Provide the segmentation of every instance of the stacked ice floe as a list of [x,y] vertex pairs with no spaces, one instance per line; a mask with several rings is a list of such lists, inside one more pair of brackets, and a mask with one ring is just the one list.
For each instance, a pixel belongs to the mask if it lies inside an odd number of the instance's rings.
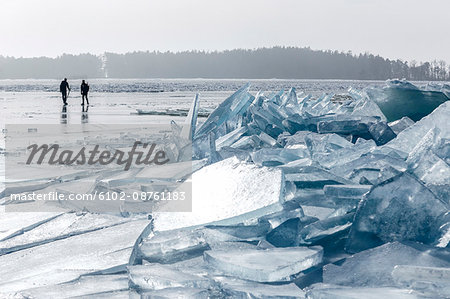
[[450,99],[450,86],[446,84],[430,83],[424,86],[419,87],[405,80],[397,80],[388,80],[385,87],[381,89],[377,88],[367,88],[366,91],[367,95],[377,103],[386,116],[389,121],[393,121],[405,116],[410,118],[416,122],[433,111],[437,106]]
[[[351,90],[347,96],[297,97],[295,89],[266,96],[260,93],[253,97],[247,84],[221,104],[202,125],[196,128],[195,115],[190,114],[184,136],[192,142],[195,159],[208,159],[208,165],[193,174],[193,213],[157,213],[153,214],[152,231],[138,246],[128,269],[131,286],[142,295],[169,298],[183,294],[198,298],[229,296],[244,298],[276,297],[297,298],[385,298],[450,297],[450,217],[448,200],[450,181],[448,116],[450,112],[450,102],[443,103],[432,113],[417,123],[406,117],[390,124],[375,103],[362,92]],[[196,99],[191,110],[199,110]]]
[[[0,272],[11,277],[3,286],[7,290],[21,290],[20,295],[38,298],[69,296],[176,298],[413,298],[421,297],[440,298],[450,297],[450,215],[449,211],[450,161],[449,124],[450,102],[444,102],[429,115],[416,122],[407,117],[409,111],[399,113],[391,123],[376,103],[365,92],[350,90],[347,95],[297,96],[295,89],[270,95],[261,94],[251,95],[247,84],[220,104],[200,126],[196,125],[200,99],[195,98],[184,125],[173,124],[173,155],[184,161],[193,154],[195,172],[190,176],[193,186],[192,212],[152,213],[152,223],[137,238],[133,233],[142,229],[143,221],[136,219],[100,218],[89,234],[84,235],[92,245],[86,247],[86,254],[61,269],[64,248],[80,251],[77,240],[63,236],[83,232],[85,215],[50,215],[68,226],[60,232],[24,228],[30,236],[25,241],[10,232],[0,243],[0,249],[12,251],[19,246],[29,246],[30,237],[43,245],[62,235],[60,242],[50,246],[33,248],[0,256],[0,264],[7,263],[8,269]],[[44,270],[13,271],[14,261],[22,260],[25,253],[32,267],[47,267],[52,274],[50,284],[42,278],[33,290],[29,286]],[[120,245],[108,237],[108,231],[127,234],[126,238],[120,236]],[[139,173],[149,181],[156,172],[144,169]],[[146,181],[133,179],[133,184],[139,183],[144,190]],[[417,105],[428,103],[419,102],[404,108],[415,110]],[[123,258],[129,259],[125,272]],[[108,227],[104,234],[99,230],[102,226]],[[169,168],[177,170],[177,162]],[[137,241],[130,246],[130,237]]]

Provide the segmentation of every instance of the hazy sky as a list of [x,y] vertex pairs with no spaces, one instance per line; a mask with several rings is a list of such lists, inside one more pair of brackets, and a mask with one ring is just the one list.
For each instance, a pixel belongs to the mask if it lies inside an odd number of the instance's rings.
[[170,50],[174,51],[194,49],[207,50],[218,50],[238,48],[254,48],[266,46],[309,46],[314,49],[351,50],[355,53],[369,52],[391,58],[424,60],[443,59],[450,63],[450,0],[233,0],[48,0],[0,0],[0,55],[18,56],[55,56],[65,53],[91,52],[97,54],[107,51],[121,53],[138,50]]

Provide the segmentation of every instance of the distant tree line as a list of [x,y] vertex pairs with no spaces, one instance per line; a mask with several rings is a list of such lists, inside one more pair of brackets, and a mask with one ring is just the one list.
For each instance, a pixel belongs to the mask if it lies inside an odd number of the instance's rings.
[[367,53],[357,55],[347,52],[313,50],[309,48],[287,47],[274,47],[251,50],[238,49],[218,52],[192,51],[176,52],[137,52],[122,54],[108,53],[98,56],[89,54],[71,55],[65,54],[56,58],[17,58],[0,56],[0,78],[60,78],[64,77],[77,78],[231,78],[248,78],[261,79],[268,78],[291,79],[346,79],[383,80],[391,78],[405,78],[411,80],[450,80],[450,68],[445,61],[420,62],[414,61],[408,62],[400,60],[392,60]]

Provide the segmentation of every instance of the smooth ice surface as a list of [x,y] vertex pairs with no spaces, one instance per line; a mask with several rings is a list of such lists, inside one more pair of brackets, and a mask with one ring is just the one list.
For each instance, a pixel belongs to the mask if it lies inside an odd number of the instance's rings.
[[323,275],[323,282],[325,283],[349,286],[362,286],[366,287],[389,286],[396,286],[391,274],[396,265],[408,265],[432,267],[450,267],[450,261],[436,257],[437,248],[433,252],[433,247],[420,244],[408,243],[403,244],[398,242],[393,242],[371,249],[360,252],[348,258],[340,265],[329,264],[324,266]]
[[206,251],[203,256],[210,266],[222,271],[227,275],[233,276],[238,278],[261,282],[282,281],[290,280],[290,276],[307,269],[321,262],[323,253],[321,247],[295,247],[291,248],[276,248],[261,250],[249,249],[220,251],[218,250]]
[[192,179],[192,213],[175,212],[171,213],[154,213],[154,226],[156,231],[160,231],[209,223],[235,224],[247,218],[257,217],[281,210],[281,204],[284,180],[282,172],[277,169],[271,169],[240,161],[236,158],[230,158],[205,167],[193,174]]

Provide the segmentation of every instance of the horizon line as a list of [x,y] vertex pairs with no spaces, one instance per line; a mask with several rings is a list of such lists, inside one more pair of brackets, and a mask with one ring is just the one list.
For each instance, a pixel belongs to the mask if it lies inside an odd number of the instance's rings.
[[217,50],[194,49],[178,50],[174,51],[170,50],[154,50],[144,49],[122,52],[104,51],[101,53],[81,52],[77,53],[64,53],[53,56],[21,56],[5,55],[0,52],[0,57],[6,58],[23,59],[45,58],[52,59],[56,59],[65,56],[73,56],[90,55],[98,57],[101,57],[107,54],[126,55],[136,53],[152,53],[161,54],[170,53],[174,54],[191,53],[203,53],[207,54],[218,53],[222,53],[236,51],[254,51],[272,49],[307,49],[318,52],[329,52],[350,55],[356,57],[362,55],[372,55],[376,57],[380,57],[386,60],[395,61],[410,62],[414,61],[421,64],[426,62],[441,61],[445,61],[446,63],[450,63],[444,59],[436,58],[432,60],[425,60],[425,61],[414,59],[409,60],[402,58],[388,58],[379,54],[375,54],[369,51],[361,52],[354,52],[350,50],[316,49],[312,48],[309,46],[284,46],[276,45],[274,46],[266,46],[251,48],[237,48]]

